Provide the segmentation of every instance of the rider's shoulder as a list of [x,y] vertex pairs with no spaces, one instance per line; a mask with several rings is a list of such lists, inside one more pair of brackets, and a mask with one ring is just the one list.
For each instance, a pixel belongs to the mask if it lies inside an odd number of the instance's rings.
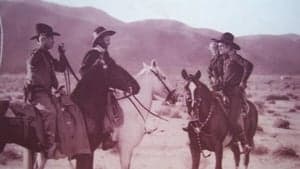
[[243,59],[244,58],[240,55],[236,53],[232,55],[231,54],[231,59],[237,61],[239,61]]
[[38,62],[40,59],[42,55],[42,51],[39,49],[33,49],[31,52],[31,53],[28,59],[30,63],[34,62]]

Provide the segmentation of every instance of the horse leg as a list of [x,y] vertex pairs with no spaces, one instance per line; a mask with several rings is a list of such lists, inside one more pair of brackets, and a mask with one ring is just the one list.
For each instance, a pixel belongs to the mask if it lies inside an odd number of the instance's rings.
[[35,159],[34,162],[34,169],[44,169],[47,161],[44,153],[35,153],[34,158]]
[[76,159],[76,169],[93,169],[93,158],[94,154],[93,153],[91,154],[87,154],[79,155]]
[[[244,159],[244,163],[245,169],[247,169],[249,164],[250,158],[250,152],[249,151],[245,153]],[[248,140],[250,140],[250,144],[253,148],[254,144],[254,141],[252,136],[252,138]]]
[[35,155],[34,152],[33,152],[30,150],[25,148],[23,154],[23,168],[26,169],[33,169],[34,167],[33,165],[34,161],[34,159],[33,161]]
[[249,168],[248,167],[249,162],[250,158],[250,152],[246,152],[248,153],[245,153],[244,162],[245,169]]
[[235,164],[236,169],[240,168],[239,167],[240,159],[240,151],[238,143],[236,142],[237,143],[232,143],[230,146],[231,151],[232,151],[234,156]]
[[201,158],[200,154],[200,150],[198,145],[196,143],[195,145],[191,143],[190,146],[190,150],[192,158],[192,169],[198,169],[200,164],[200,158]]
[[134,147],[124,145],[120,145],[122,146],[119,146],[120,154],[120,159],[121,169],[130,169],[130,167],[133,151]]
[[221,142],[217,142],[215,146],[215,152],[216,164],[215,169],[222,169],[222,165],[223,151],[223,146]]

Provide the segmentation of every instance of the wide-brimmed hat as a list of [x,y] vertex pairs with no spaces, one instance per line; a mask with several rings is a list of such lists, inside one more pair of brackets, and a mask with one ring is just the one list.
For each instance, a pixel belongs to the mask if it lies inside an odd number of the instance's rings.
[[116,32],[114,31],[105,29],[103,26],[100,26],[96,28],[93,33],[94,38],[93,42],[93,46],[96,46],[99,39],[104,38],[106,36],[111,36],[115,34]]
[[39,39],[37,38],[41,35],[39,34],[45,34],[47,36],[60,36],[60,34],[56,32],[53,31],[52,27],[46,24],[42,23],[37,23],[35,28],[36,30],[36,35],[30,38],[30,40]]
[[224,33],[223,33],[220,38],[221,39],[215,39],[213,38],[212,40],[217,42],[224,43],[224,44],[232,46],[234,49],[239,50],[241,49],[240,46],[235,43],[234,42],[234,35],[232,33],[228,32]]

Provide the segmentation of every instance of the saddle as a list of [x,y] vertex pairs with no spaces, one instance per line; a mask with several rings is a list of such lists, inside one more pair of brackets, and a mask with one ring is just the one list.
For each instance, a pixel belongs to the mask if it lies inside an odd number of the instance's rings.
[[[91,152],[87,131],[83,115],[77,106],[71,100],[69,96],[62,93],[56,93],[54,99],[53,99],[58,111],[56,119],[56,126],[57,130],[56,135],[56,140],[58,144],[60,152],[72,158],[76,155],[81,154],[90,154]],[[22,102],[14,102],[9,105],[10,108],[17,118],[22,118],[22,121],[24,121],[24,138],[28,137],[29,130],[29,126],[33,128],[37,138],[39,142],[35,143],[40,145],[39,151],[43,151],[46,144],[45,141],[45,134],[43,128],[43,124],[42,117],[38,109],[34,105]]]
[[[214,97],[216,98],[224,112],[228,115],[230,110],[230,101],[228,97],[226,96],[221,92],[213,92]],[[249,103],[245,97],[243,95],[242,101],[242,105],[241,114],[244,118],[245,117],[249,114],[250,108],[250,107]]]

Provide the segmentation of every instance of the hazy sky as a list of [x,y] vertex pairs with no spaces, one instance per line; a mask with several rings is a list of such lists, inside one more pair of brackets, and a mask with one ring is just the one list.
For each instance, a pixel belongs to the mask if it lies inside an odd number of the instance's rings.
[[92,6],[96,8],[101,9],[111,15],[123,21],[127,22],[153,18],[170,19],[174,19],[184,23],[193,27],[210,28],[223,32],[226,31],[231,31],[237,35],[260,34],[278,34],[295,33],[300,34],[300,0],[62,0],[49,0],[47,1],[63,4],[70,6]]

